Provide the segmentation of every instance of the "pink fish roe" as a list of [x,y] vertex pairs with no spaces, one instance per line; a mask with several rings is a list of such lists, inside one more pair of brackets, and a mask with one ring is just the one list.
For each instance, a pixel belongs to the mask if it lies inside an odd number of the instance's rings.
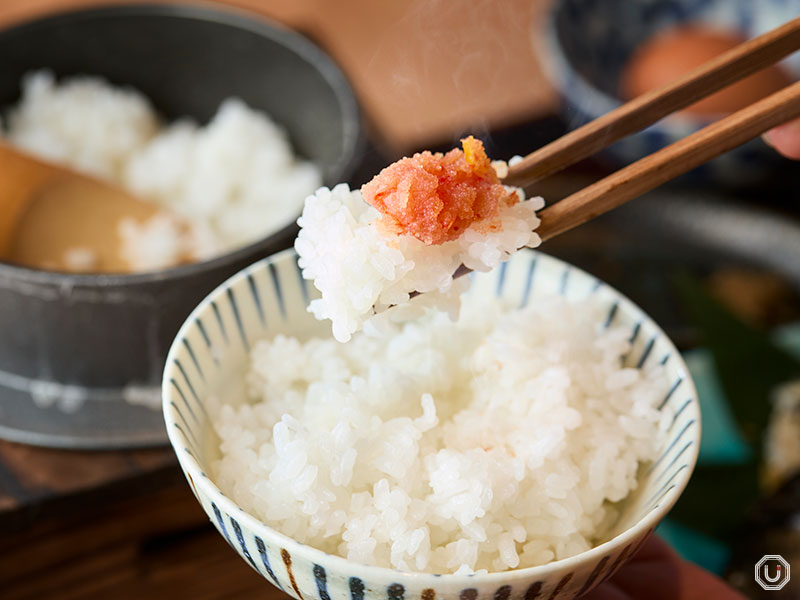
[[461,140],[463,149],[453,149],[445,154],[426,151],[400,160],[384,169],[361,189],[364,199],[381,213],[381,225],[390,233],[412,235],[427,245],[437,245],[457,238],[473,223],[483,221],[487,229],[498,229],[501,223],[492,221],[501,202],[512,205],[519,201],[518,196],[504,187],[492,166],[481,141],[470,136]]

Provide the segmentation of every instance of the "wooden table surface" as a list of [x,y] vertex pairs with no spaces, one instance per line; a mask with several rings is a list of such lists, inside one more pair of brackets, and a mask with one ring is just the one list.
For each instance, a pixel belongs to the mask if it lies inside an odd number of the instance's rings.
[[[213,529],[184,482],[171,449],[83,452],[43,449],[0,441],[0,599],[144,598],[285,598],[245,564]],[[372,127],[372,136],[396,153],[451,141],[466,131],[483,132],[553,112],[556,96],[544,77],[533,52],[532,32],[540,26],[550,0],[412,0],[408,2],[357,0],[228,0],[228,4],[267,15],[306,33],[334,56],[352,81]],[[55,10],[100,4],[93,0],[0,0],[0,27]]]

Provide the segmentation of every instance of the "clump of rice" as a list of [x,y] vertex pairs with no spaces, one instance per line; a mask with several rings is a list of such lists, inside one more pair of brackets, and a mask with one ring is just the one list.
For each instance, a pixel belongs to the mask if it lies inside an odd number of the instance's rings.
[[137,90],[112,86],[98,77],[78,76],[57,83],[51,72],[41,71],[28,74],[23,81],[21,102],[9,112],[5,134],[11,144],[44,158],[108,180],[166,209],[149,222],[139,223],[129,218],[122,226],[123,253],[134,270],[160,269],[187,260],[202,260],[250,243],[290,224],[299,213],[304,198],[321,184],[321,173],[313,163],[296,159],[284,131],[264,114],[233,98],[224,101],[205,127],[184,119],[163,127],[151,103]]
[[539,565],[578,554],[599,541],[618,515],[614,505],[636,488],[638,467],[655,457],[670,417],[656,410],[669,385],[660,364],[643,370],[621,367],[620,356],[629,351],[628,330],[602,327],[603,310],[590,301],[572,303],[554,296],[519,311],[467,299],[457,322],[434,310],[418,320],[358,332],[347,345],[329,338],[304,341],[282,335],[257,343],[251,354],[247,400],[215,399],[210,408],[222,456],[211,469],[220,488],[246,510],[289,537],[363,564],[434,573],[473,573]]
[[78,273],[83,272],[90,272],[96,267],[97,261],[97,255],[92,249],[83,247],[73,247],[66,250],[64,254],[64,263],[70,271]]
[[487,271],[509,258],[510,254],[523,247],[536,247],[542,241],[534,231],[540,222],[535,212],[545,206],[541,197],[526,199],[521,189],[507,188],[518,194],[521,201],[512,206],[501,205],[498,215],[503,227],[498,231],[481,232],[479,222],[472,225],[458,239],[438,245],[427,245],[410,235],[386,235],[377,224],[380,212],[365,202],[359,190],[351,190],[345,183],[331,189],[322,187],[306,199],[303,212],[298,222],[301,228],[295,244],[304,278],[311,280],[322,295],[310,303],[309,310],[319,319],[331,319],[334,338],[345,343],[354,332],[360,330],[367,319],[391,306],[405,305],[413,291],[421,293],[402,315],[393,308],[395,316],[408,317],[407,311],[433,306],[450,311],[457,309],[459,286],[454,285],[453,274],[461,264],[475,271]]

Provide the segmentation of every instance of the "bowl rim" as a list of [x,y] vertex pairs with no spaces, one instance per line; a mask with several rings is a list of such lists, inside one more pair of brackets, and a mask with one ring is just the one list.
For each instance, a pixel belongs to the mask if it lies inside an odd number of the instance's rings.
[[[343,112],[344,150],[327,179],[347,180],[358,168],[366,143],[362,111],[357,100],[353,85],[333,57],[304,35],[277,21],[254,11],[237,7],[167,0],[163,3],[146,2],[60,9],[14,23],[0,29],[0,37],[19,34],[40,27],[106,17],[156,16],[184,20],[193,20],[230,26],[277,42],[290,50],[315,68],[332,90]],[[26,283],[57,286],[101,288],[135,286],[145,283],[179,280],[225,267],[268,250],[275,240],[289,236],[296,227],[295,221],[290,221],[266,236],[210,259],[158,270],[133,273],[72,273],[31,268],[0,260],[0,276]],[[339,181],[323,181],[328,185],[335,185]]]
[[[413,577],[418,584],[433,587],[450,581],[454,585],[468,585],[477,581],[488,584],[534,578],[555,570],[572,569],[585,562],[599,560],[607,553],[642,536],[648,536],[672,508],[687,485],[696,467],[702,430],[702,423],[697,391],[685,360],[672,341],[655,321],[625,295],[601,280],[603,288],[611,293],[618,302],[620,311],[636,315],[643,323],[648,323],[658,335],[662,336],[671,354],[693,400],[690,406],[695,425],[692,439],[694,443],[687,458],[688,474],[659,503],[632,526],[612,538],[576,555],[541,565],[479,574],[458,575],[451,573],[438,574],[400,570],[387,567],[364,565],[299,542],[268,525],[246,511],[220,490],[184,445],[178,436],[179,423],[170,405],[174,395],[170,381],[178,374],[175,359],[190,328],[196,319],[210,310],[213,302],[221,299],[230,289],[274,263],[296,256],[296,250],[289,248],[262,259],[233,275],[209,293],[185,320],[172,343],[166,360],[162,384],[162,408],[169,440],[184,474],[191,477],[190,486],[203,491],[196,499],[203,495],[229,515],[234,515],[242,525],[272,545],[287,549],[291,554],[298,553],[311,562],[330,565],[337,568],[362,571],[364,577],[382,578]],[[586,277],[597,279],[586,271],[537,249],[526,248],[521,250],[550,260]]]
[[[567,99],[571,102],[575,102],[572,96],[567,94],[568,87],[567,80],[572,77],[582,92],[577,97],[592,97],[595,104],[598,99],[603,103],[594,111],[585,111],[589,114],[604,114],[621,105],[620,99],[613,97],[595,86],[581,74],[573,68],[571,63],[562,49],[557,22],[557,15],[563,6],[563,2],[557,0],[547,13],[543,23],[533,27],[530,33],[534,51],[547,77],[562,97]],[[578,105],[584,110],[583,103],[578,100]]]

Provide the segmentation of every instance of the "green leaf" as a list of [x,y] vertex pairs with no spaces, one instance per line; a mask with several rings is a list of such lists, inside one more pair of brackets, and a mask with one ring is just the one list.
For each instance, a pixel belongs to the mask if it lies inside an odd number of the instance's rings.
[[776,386],[800,376],[800,360],[774,343],[768,333],[746,324],[708,294],[697,279],[687,274],[679,274],[673,278],[676,290],[690,321],[697,329],[704,344],[712,355],[716,372],[730,408],[743,437],[752,450],[753,460],[742,464],[698,465],[689,484],[671,513],[671,517],[682,524],[723,540],[732,541],[735,531],[760,495],[759,475],[762,453],[762,440],[768,421],[771,408],[769,399]]
[[756,460],[760,461],[762,450],[762,437],[768,421],[770,410],[769,398],[776,386],[787,381],[800,377],[800,361],[793,355],[775,344],[768,333],[754,328],[739,319],[706,292],[695,278],[681,273],[673,279],[680,298],[690,320],[699,331],[704,344],[712,354],[718,376],[730,407],[743,436],[752,448]]
[[746,513],[759,497],[758,474],[757,464],[753,462],[739,465],[698,465],[695,470],[687,487],[670,513],[670,518],[686,526],[726,542],[732,541],[736,529],[741,523]]

